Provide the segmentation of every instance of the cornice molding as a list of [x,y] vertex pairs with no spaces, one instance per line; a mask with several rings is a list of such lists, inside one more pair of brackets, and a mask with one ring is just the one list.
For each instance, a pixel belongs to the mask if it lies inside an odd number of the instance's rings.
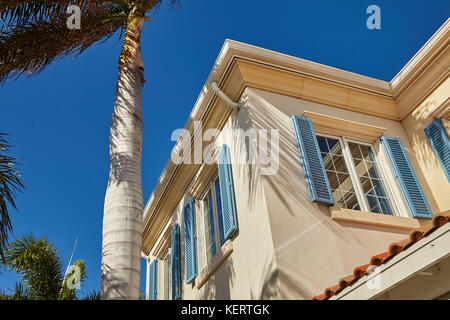
[[449,97],[439,106],[436,109],[431,115],[432,117],[436,119],[445,118],[449,118],[450,114],[450,97]]
[[355,122],[347,120],[329,116],[311,112],[305,112],[301,115],[311,120],[314,126],[315,132],[341,136],[345,136],[354,138],[369,142],[374,142],[378,140],[384,133],[386,129],[384,128],[374,126]]
[[450,17],[423,46],[403,68],[399,72],[392,80],[390,83],[392,89],[393,97],[398,98],[399,96],[418,75],[426,69],[432,61],[444,51],[448,47],[450,34]]

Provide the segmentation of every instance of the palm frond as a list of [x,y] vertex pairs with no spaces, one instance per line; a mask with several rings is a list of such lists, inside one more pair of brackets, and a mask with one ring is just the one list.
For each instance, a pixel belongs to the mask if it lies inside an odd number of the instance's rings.
[[13,300],[29,300],[31,295],[30,289],[27,286],[20,282],[16,282],[14,288],[13,292],[10,297],[12,301]]
[[101,295],[99,291],[95,291],[95,289],[93,292],[89,293],[80,300],[101,300]]
[[11,222],[9,214],[8,205],[17,210],[16,203],[15,205],[14,197],[17,191],[22,191],[24,187],[21,181],[21,176],[15,168],[17,164],[17,159],[7,155],[11,146],[5,139],[5,134],[0,133],[0,256],[3,258],[8,239],[8,235],[12,228]]
[[[91,46],[109,39],[116,31],[121,30],[121,37],[130,17],[137,15],[143,16],[150,11],[158,9],[163,0],[40,0],[0,0],[0,88],[7,79],[16,79],[25,74],[28,76],[39,73],[56,60],[71,55],[78,55]],[[81,22],[82,26],[80,30],[70,30],[67,26],[67,8],[71,5],[78,5],[81,10]],[[180,0],[169,0],[171,7],[175,6]]]
[[[77,267],[77,271],[75,268],[65,276],[63,283],[61,292],[60,297],[61,300],[77,300],[78,298],[75,289],[72,288],[78,284],[74,282],[78,280],[80,285],[85,281],[86,277],[86,267],[84,261],[80,260],[74,261],[74,266]],[[78,276],[74,276],[75,272],[80,272]],[[71,281],[71,283],[68,282]]]
[[56,247],[48,241],[46,237],[38,238],[30,234],[19,238],[9,244],[8,248],[5,252],[5,256],[4,260],[6,265],[12,270],[18,273],[22,279],[24,283],[29,289],[31,299],[42,299],[57,300],[59,295],[63,278],[62,273],[62,260],[58,257]]
[[113,8],[99,7],[82,13],[82,28],[71,30],[67,26],[66,16],[56,15],[50,21],[40,20],[25,24],[16,25],[0,34],[0,85],[10,78],[15,79],[24,74],[29,75],[42,72],[50,64],[56,60],[71,55],[78,55],[88,48],[96,43],[100,43],[110,38],[116,31],[125,26],[127,17],[124,12],[118,12]]
[[123,11],[127,14],[132,7],[134,1],[128,0],[43,0],[0,0],[0,31],[10,28],[16,25],[31,23],[36,21],[43,20],[47,21],[55,16],[61,16],[66,14],[68,6],[72,5],[76,5],[85,10],[96,7],[109,7],[110,9],[114,8],[118,11]]

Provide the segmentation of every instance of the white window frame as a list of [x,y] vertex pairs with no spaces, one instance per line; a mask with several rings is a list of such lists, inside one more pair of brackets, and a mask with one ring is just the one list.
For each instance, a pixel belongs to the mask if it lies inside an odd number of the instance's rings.
[[[162,266],[160,274],[161,279],[157,279],[162,281],[161,282],[161,287],[160,285],[161,291],[161,296],[159,293],[158,296],[161,297],[157,300],[166,300],[166,285],[167,283],[168,296],[168,300],[171,300],[171,270],[171,261],[172,260],[167,261],[168,264],[168,277],[166,280],[165,271],[165,266],[166,260],[168,260],[168,257],[171,257],[170,259],[172,259],[171,255],[171,247],[169,247],[164,257],[161,261]],[[170,278],[170,283],[168,283],[168,282]]]
[[355,165],[350,151],[349,142],[365,145],[370,147],[374,155],[374,160],[378,174],[380,175],[382,182],[383,188],[389,201],[393,216],[400,216],[400,211],[391,186],[388,181],[386,174],[383,167],[380,163],[379,155],[379,151],[373,143],[343,136],[337,136],[325,133],[316,132],[316,136],[334,139],[339,141],[346,164],[355,192],[360,207],[360,211],[367,212],[371,212],[369,204],[362,187],[360,179],[358,177]]
[[[202,238],[203,244],[206,244],[206,235],[207,226],[205,225],[205,221],[204,216],[206,208],[206,202],[205,198],[209,192],[211,193],[213,208],[214,229],[216,252],[216,256],[221,249],[220,238],[219,222],[218,211],[217,197],[216,193],[215,184],[219,177],[217,172],[210,181],[201,198],[201,206],[202,234]],[[208,265],[212,261],[208,261],[208,258],[206,245],[203,245],[203,256],[204,266]]]

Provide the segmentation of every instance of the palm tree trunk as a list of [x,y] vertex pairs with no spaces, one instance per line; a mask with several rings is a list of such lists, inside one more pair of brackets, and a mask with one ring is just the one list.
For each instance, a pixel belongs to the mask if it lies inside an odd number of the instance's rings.
[[141,179],[142,123],[141,103],[143,79],[143,65],[140,52],[140,37],[143,24],[148,19],[141,17],[129,19],[125,35],[124,44],[119,62],[119,70],[114,108],[110,133],[110,164],[109,179],[105,197],[103,223],[102,264],[101,299],[138,299],[140,283],[140,268],[143,203]]

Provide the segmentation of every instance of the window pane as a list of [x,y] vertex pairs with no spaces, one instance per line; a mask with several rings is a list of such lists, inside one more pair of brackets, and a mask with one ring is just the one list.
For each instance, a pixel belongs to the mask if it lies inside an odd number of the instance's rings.
[[169,300],[170,295],[169,294],[170,289],[171,285],[170,280],[170,255],[169,253],[163,261],[163,268],[164,272],[163,277],[164,277],[163,282],[164,286],[163,295],[164,300]]
[[377,171],[376,165],[374,161],[373,152],[370,146],[368,146],[350,142],[349,145],[354,163],[355,165],[357,174],[370,207],[371,212],[390,214],[392,214],[391,207],[383,186],[382,180]]
[[204,199],[204,204],[203,217],[205,232],[204,236],[205,242],[205,246],[207,262],[211,261],[211,260],[216,254],[215,230],[214,223],[214,213],[213,209],[212,196],[210,191]]
[[223,224],[222,216],[221,197],[221,192],[220,188],[219,179],[216,179],[215,183],[216,203],[217,208],[218,212],[219,231],[220,237],[220,242],[221,246],[225,243]]
[[342,151],[342,148],[339,140],[323,137],[317,137],[320,148],[323,161],[325,166],[333,197],[335,201],[335,205],[339,207],[357,210],[360,210],[360,208],[349,173]]

